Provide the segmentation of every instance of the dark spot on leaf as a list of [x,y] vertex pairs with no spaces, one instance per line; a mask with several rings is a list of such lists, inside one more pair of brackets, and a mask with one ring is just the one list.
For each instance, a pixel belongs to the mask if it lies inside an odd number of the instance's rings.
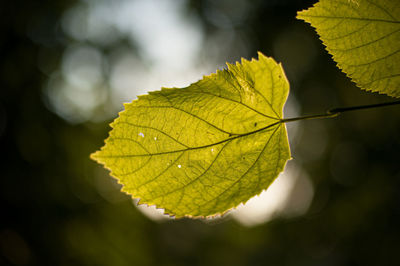
[[254,127],[257,127],[257,122],[255,122],[254,125]]

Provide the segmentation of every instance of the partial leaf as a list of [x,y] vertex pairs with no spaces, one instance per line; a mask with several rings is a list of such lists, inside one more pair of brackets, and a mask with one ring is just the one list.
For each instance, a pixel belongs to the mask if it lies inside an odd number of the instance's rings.
[[382,93],[395,97],[400,97],[400,0],[321,0],[309,9],[298,13],[298,18],[310,23],[316,30],[327,49],[342,70],[361,88],[370,91]]
[[243,60],[235,65],[228,64],[228,70],[218,71],[185,88],[164,88],[160,91],[152,92],[131,103],[125,105],[125,109],[111,125],[112,129],[104,147],[90,157],[105,165],[123,186],[122,190],[136,198],[140,198],[140,204],[156,205],[157,208],[164,208],[165,212],[176,217],[189,216],[193,217],[218,215],[246,201],[268,187],[283,169],[290,155],[285,125],[281,122],[283,106],[287,98],[289,86],[281,65],[259,53],[259,59],[250,61]]

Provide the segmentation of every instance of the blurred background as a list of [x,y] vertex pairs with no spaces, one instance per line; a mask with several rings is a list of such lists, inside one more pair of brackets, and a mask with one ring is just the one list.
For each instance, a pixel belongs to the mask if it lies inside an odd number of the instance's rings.
[[361,91],[338,70],[311,27],[295,18],[297,11],[310,7],[316,0],[80,0],[36,1],[18,0],[3,2],[0,9],[0,134],[2,155],[0,181],[0,265],[309,265],[399,265],[400,209],[400,108],[396,106],[343,114],[340,118],[289,123],[288,128],[293,159],[289,162],[285,171],[268,190],[221,218],[208,220],[168,219],[153,208],[137,206],[131,198],[119,192],[119,187],[106,170],[89,159],[89,154],[101,147],[110,129],[108,125],[123,108],[123,103],[133,101],[137,96],[164,86],[184,87],[230,62],[253,57],[260,51],[282,63],[291,85],[290,97],[285,107],[286,117],[326,112],[331,107],[377,103],[394,100],[389,97]]

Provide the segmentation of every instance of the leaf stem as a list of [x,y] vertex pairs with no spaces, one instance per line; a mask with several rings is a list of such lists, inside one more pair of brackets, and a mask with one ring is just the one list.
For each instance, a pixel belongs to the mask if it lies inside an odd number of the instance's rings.
[[346,107],[341,107],[330,109],[324,114],[310,115],[292,118],[282,119],[279,121],[282,123],[292,122],[301,120],[320,119],[327,118],[331,118],[339,116],[341,113],[346,112],[359,110],[366,109],[376,108],[394,105],[400,105],[400,101],[396,101],[392,102],[388,102],[376,104]]

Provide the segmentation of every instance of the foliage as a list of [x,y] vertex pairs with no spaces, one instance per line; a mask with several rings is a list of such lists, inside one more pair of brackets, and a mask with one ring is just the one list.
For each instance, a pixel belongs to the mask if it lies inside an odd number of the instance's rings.
[[311,24],[320,36],[328,51],[341,69],[361,88],[370,91],[382,93],[395,97],[400,97],[400,0],[359,0],[355,1],[343,0],[321,0],[309,9],[298,13],[298,18],[302,19]]
[[[80,33],[86,33],[87,12],[96,12],[107,21],[117,16],[114,10],[127,2],[156,3],[153,8],[168,7],[178,2],[191,7],[177,11],[177,15],[193,18],[202,31],[201,54],[193,54],[195,61],[184,69],[191,73],[191,66],[218,65],[227,58],[253,55],[254,47],[282,62],[291,84],[291,97],[305,114],[340,104],[385,102],[389,97],[359,90],[330,62],[325,50],[314,46],[319,40],[310,25],[294,19],[295,12],[308,8],[316,0],[282,1],[174,1],[41,1],[3,1],[4,15],[0,21],[3,30],[1,67],[0,140],[3,153],[0,200],[3,214],[0,229],[0,265],[108,265],[119,266],[142,265],[256,265],[263,264],[292,266],[305,265],[398,265],[400,245],[400,196],[399,156],[400,108],[384,108],[347,114],[340,118],[296,123],[293,129],[291,152],[294,161],[287,163],[297,166],[301,177],[313,183],[313,201],[306,214],[297,219],[276,218],[271,222],[260,216],[263,211],[252,213],[265,223],[254,226],[245,226],[232,214],[223,219],[204,222],[199,219],[160,220],[148,214],[147,209],[133,206],[131,197],[120,192],[120,188],[103,168],[89,159],[89,154],[100,147],[110,130],[107,121],[124,100],[116,92],[112,78],[117,69],[138,77],[138,71],[146,81],[150,73],[156,73],[155,79],[177,70],[154,67],[154,61],[145,61],[144,69],[119,62],[132,62],[132,54],[147,58],[134,43],[138,40],[113,28],[120,38],[115,40],[103,23],[94,24],[97,35],[80,35],[78,40],[65,33],[65,14]],[[93,89],[106,103],[103,107],[109,115],[98,114],[96,120],[72,124],[50,108],[45,94],[54,78],[62,76],[71,50],[81,46],[94,48],[101,53],[105,76],[100,86],[110,85],[110,89],[97,87]],[[294,192],[288,195],[288,205],[295,207],[304,194],[301,183],[296,181]],[[136,90],[152,87],[156,81],[149,81],[149,85],[139,85],[144,81],[139,80],[122,93],[134,96]],[[90,104],[100,98],[75,96],[72,92],[67,100]],[[149,22],[156,26],[164,21],[160,18]],[[127,19],[136,20],[135,16],[126,10]],[[151,28],[143,27],[144,32],[156,34]],[[296,64],[306,57],[307,64]],[[224,24],[215,26],[221,17]],[[174,79],[174,74],[168,74],[168,80]],[[297,53],[300,49],[303,53],[300,59]],[[157,14],[148,14],[139,9],[146,16]]]
[[[362,109],[367,107],[338,108],[327,114],[288,119],[283,119],[282,110],[288,95],[289,85],[281,66],[259,52],[259,59],[250,61],[244,59],[235,65],[228,64],[228,69],[216,72],[185,88],[167,88],[141,96],[137,100],[125,105],[125,109],[111,125],[113,129],[103,148],[91,157],[106,166],[123,186],[123,191],[139,199],[141,204],[154,205],[174,217],[207,217],[221,214],[258,194],[269,186],[283,169],[290,155],[285,122],[335,116],[342,110]],[[308,10],[299,12],[298,17],[313,25],[340,68],[362,89],[400,97],[400,55],[399,51],[400,27],[399,19],[400,9],[399,1],[379,0],[361,0],[357,1],[339,0],[332,1],[322,0]]]
[[274,60],[259,53],[259,59],[250,61],[242,60],[241,64],[229,65],[227,70],[218,71],[185,88],[162,89],[161,91],[152,92],[125,106],[125,110],[112,124],[113,129],[103,148],[91,156],[111,170],[113,175],[124,185],[123,191],[141,199],[140,203],[156,206],[177,217],[185,216],[207,216],[220,214],[259,193],[268,187],[282,170],[290,155],[285,125],[281,122],[283,106],[288,95],[289,85],[282,68]]

